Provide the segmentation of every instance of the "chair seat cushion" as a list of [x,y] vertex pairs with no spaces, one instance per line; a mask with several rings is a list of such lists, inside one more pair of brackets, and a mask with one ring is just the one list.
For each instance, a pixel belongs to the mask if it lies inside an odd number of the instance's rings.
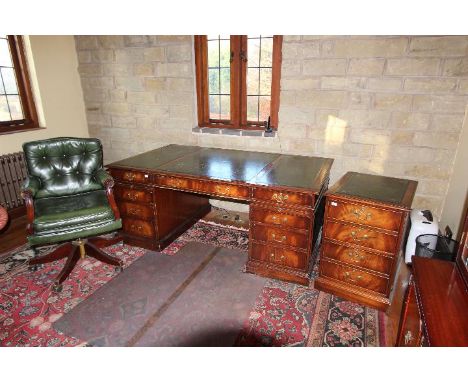
[[44,198],[35,200],[35,218],[33,223],[35,235],[42,235],[52,231],[56,235],[61,232],[65,232],[83,227],[84,228],[94,225],[107,222],[111,222],[115,220],[113,212],[108,202],[105,190],[100,190],[68,196]]

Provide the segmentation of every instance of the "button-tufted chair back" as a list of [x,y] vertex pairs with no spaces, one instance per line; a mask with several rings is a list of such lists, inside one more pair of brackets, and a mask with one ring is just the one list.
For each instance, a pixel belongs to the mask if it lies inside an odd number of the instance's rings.
[[61,196],[70,195],[102,189],[102,185],[95,178],[95,172],[102,167],[103,161],[103,152],[101,143],[98,139],[90,138],[77,138],[61,137],[44,140],[29,142],[23,145],[29,175],[37,177],[40,181],[40,188],[35,196],[36,199],[54,196]]

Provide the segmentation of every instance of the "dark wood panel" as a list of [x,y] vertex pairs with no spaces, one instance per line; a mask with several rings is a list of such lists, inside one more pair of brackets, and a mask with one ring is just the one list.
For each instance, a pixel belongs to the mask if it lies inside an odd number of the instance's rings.
[[339,223],[328,219],[325,224],[324,233],[324,237],[360,246],[378,250],[393,254],[397,250],[398,236],[396,236],[384,233],[368,228],[347,224]]
[[339,220],[376,227],[397,232],[400,229],[403,212],[397,211],[373,207],[360,203],[344,202],[338,199],[330,198],[327,201],[329,210],[328,217]]
[[155,234],[154,223],[138,219],[129,218],[125,217],[122,217],[122,222],[124,231],[133,235],[147,237],[151,238],[156,236]]
[[421,346],[423,334],[422,331],[422,323],[417,304],[416,295],[414,284],[414,281],[411,281],[407,289],[402,311],[402,318],[400,322],[400,326],[398,331],[397,346],[404,346],[408,347]]
[[116,181],[119,181],[133,183],[152,184],[152,176],[149,172],[132,170],[117,169],[111,168],[110,172],[112,176]]
[[394,265],[394,258],[356,248],[356,247],[335,243],[329,240],[323,239],[321,251],[321,258],[327,259],[331,259],[345,263],[349,265],[360,267],[382,273],[388,276],[390,275]]
[[285,205],[298,205],[307,207],[312,208],[314,207],[314,198],[313,194],[309,194],[289,191],[285,190],[280,191],[275,189],[259,187],[253,188],[253,198],[255,199],[267,201],[273,203],[275,203],[280,206]]
[[122,216],[139,219],[146,220],[152,220],[155,216],[155,211],[152,205],[133,203],[122,201],[118,203],[118,207]]
[[133,202],[149,203],[153,203],[153,193],[152,189],[144,188],[131,185],[124,185],[116,183],[114,189],[115,196],[117,200],[121,200]]

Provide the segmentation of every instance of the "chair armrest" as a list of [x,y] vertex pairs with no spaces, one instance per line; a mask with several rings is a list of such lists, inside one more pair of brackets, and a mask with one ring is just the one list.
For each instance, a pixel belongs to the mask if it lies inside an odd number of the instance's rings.
[[100,169],[96,171],[95,175],[96,181],[100,183],[104,188],[112,188],[114,185],[114,181],[111,175],[107,173],[104,169]]
[[24,199],[28,197],[33,198],[41,187],[41,183],[40,179],[34,176],[27,176],[21,188],[21,194]]

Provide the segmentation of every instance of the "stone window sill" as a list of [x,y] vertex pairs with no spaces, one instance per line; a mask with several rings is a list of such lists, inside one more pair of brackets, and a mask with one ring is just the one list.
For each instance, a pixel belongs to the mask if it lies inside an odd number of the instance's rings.
[[192,133],[201,134],[227,135],[232,136],[242,136],[265,137],[276,137],[276,131],[272,131],[271,134],[261,130],[243,130],[239,129],[221,128],[208,128],[192,127]]

